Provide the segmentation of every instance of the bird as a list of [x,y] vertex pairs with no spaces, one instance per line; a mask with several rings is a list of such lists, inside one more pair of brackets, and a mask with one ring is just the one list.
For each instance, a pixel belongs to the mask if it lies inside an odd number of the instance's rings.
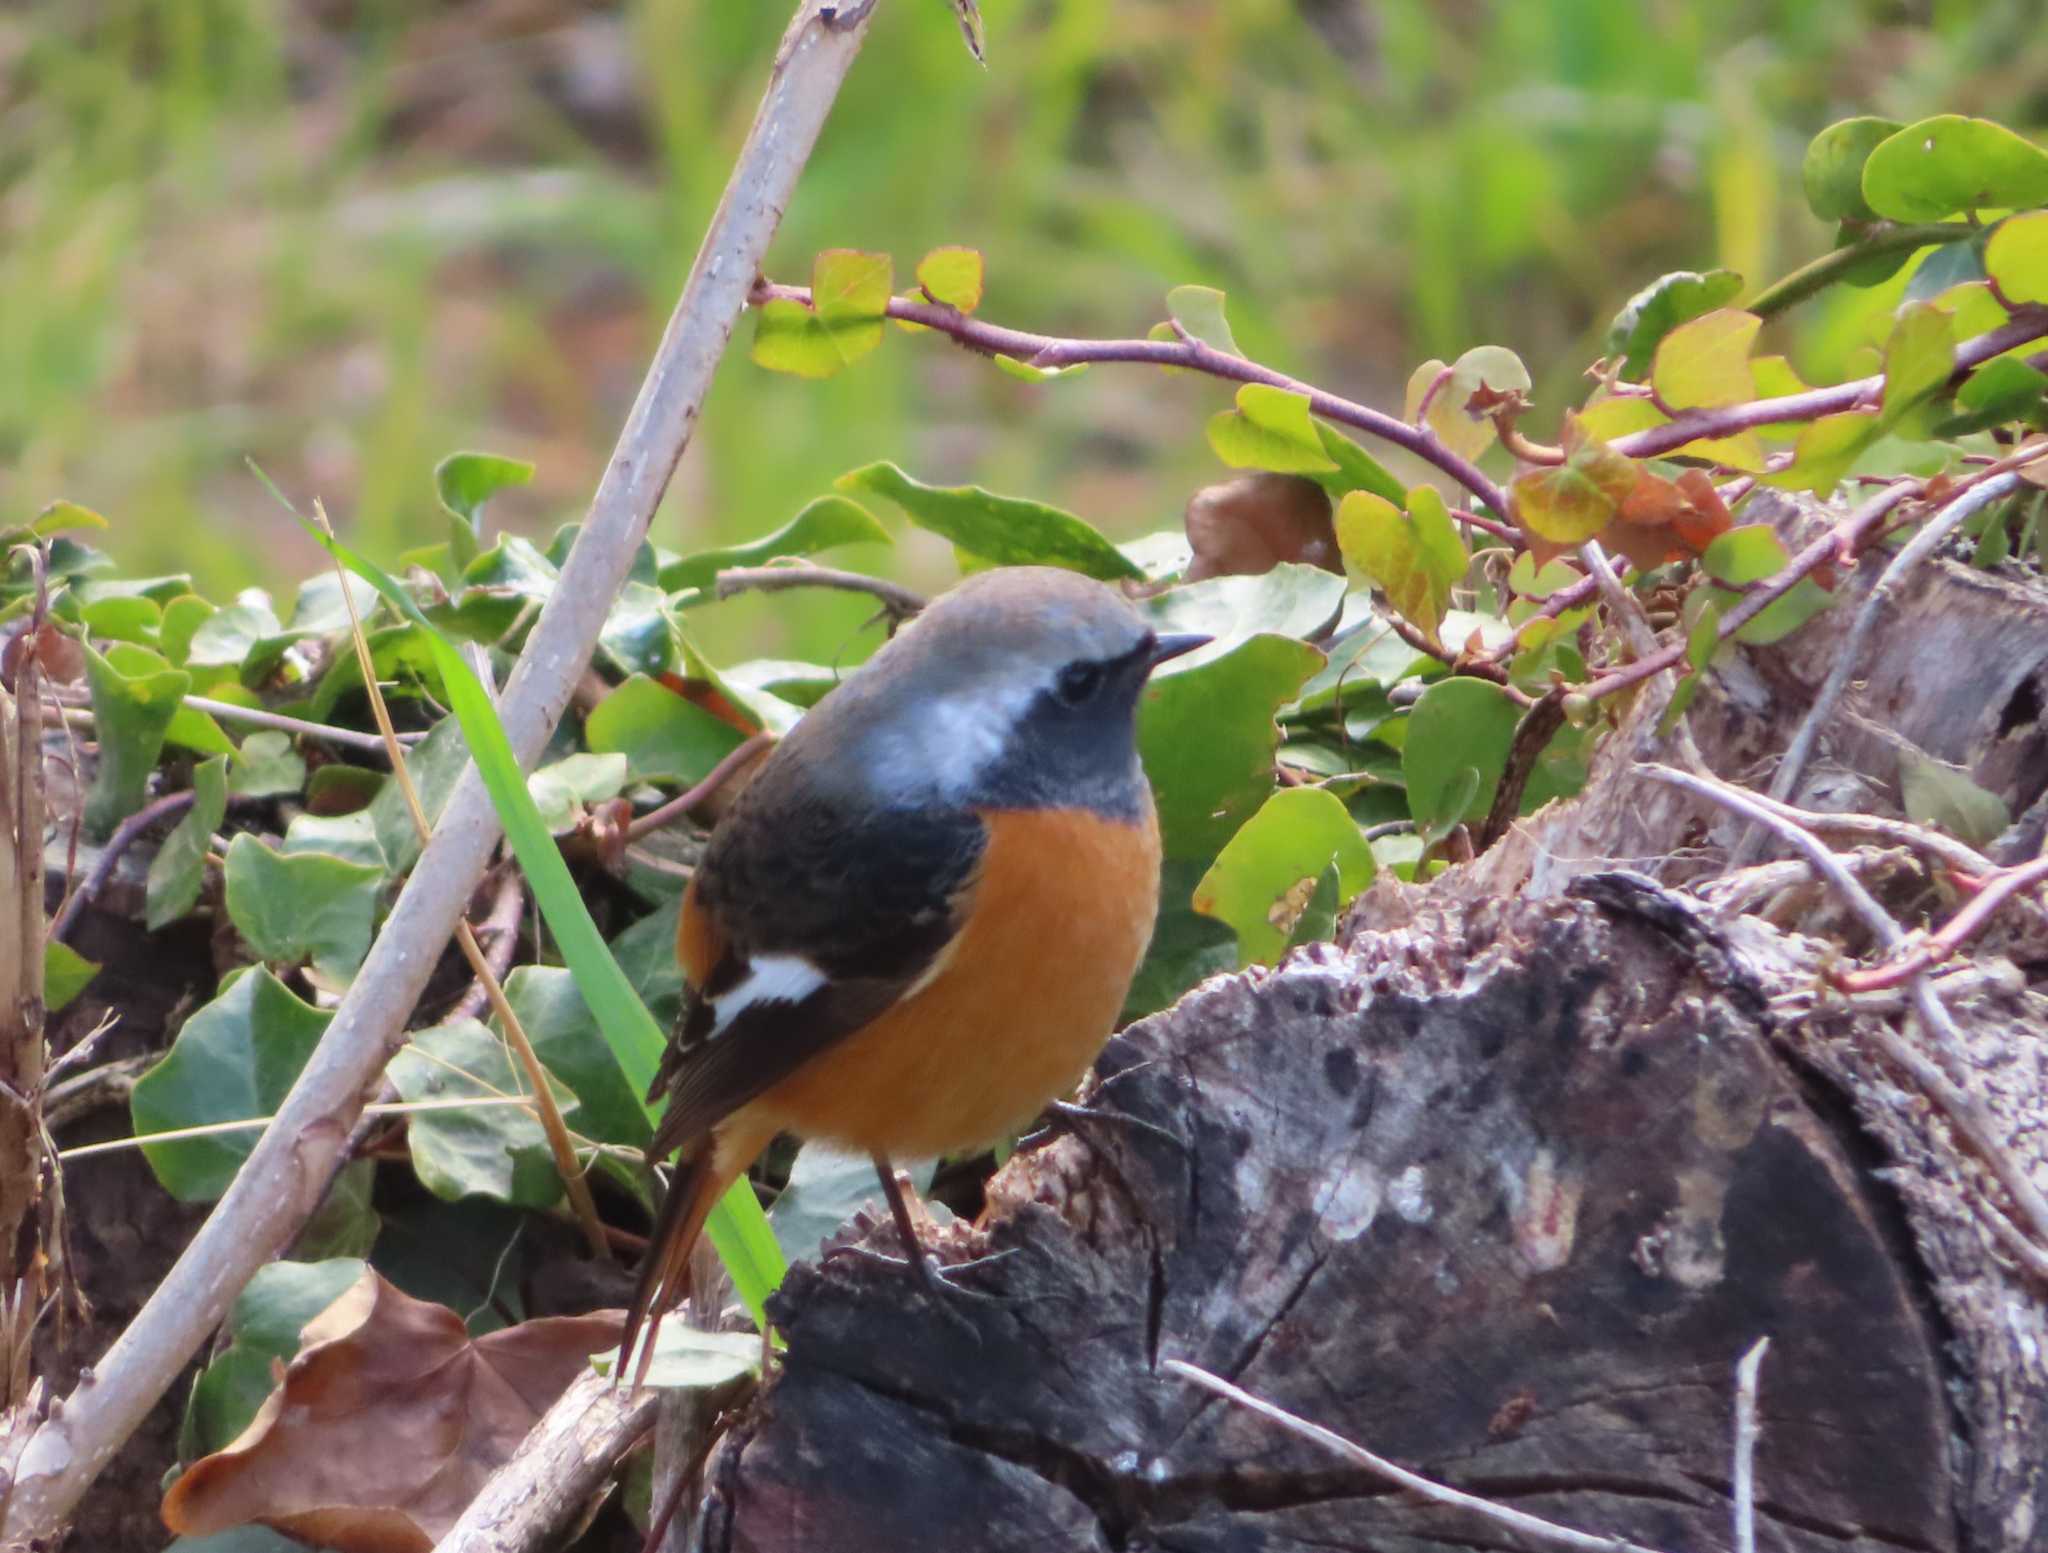
[[651,1164],[681,1151],[640,1270],[620,1352],[630,1357],[644,1332],[643,1374],[661,1316],[687,1293],[688,1258],[712,1207],[775,1137],[786,1133],[871,1155],[914,1274],[932,1285],[891,1161],[970,1151],[1017,1132],[1080,1080],[1111,1032],[1154,930],[1162,848],[1151,788],[1137,752],[1136,719],[1142,689],[1157,666],[1209,643],[1207,635],[1158,633],[1120,591],[1067,569],[1013,565],[980,572],[942,594],[802,718],[765,759],[712,832],[682,899],[677,938],[685,1002],[648,1094],[667,1103],[647,1150]]

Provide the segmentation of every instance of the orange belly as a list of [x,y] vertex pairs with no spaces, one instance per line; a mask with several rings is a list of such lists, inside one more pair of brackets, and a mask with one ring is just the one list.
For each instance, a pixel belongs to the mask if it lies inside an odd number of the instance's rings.
[[1151,934],[1157,903],[1161,846],[1149,801],[1141,823],[1120,823],[1077,811],[1001,810],[982,813],[990,832],[967,922],[931,982],[879,1019],[823,1053],[746,1108],[752,1121],[853,1148],[911,1158],[976,1149],[1022,1128],[1050,1100],[1073,1089],[1112,1030]]

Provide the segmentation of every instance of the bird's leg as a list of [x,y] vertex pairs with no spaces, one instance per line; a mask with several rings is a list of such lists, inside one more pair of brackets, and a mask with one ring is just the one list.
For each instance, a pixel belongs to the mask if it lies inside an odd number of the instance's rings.
[[[1007,1251],[962,1264],[956,1269],[934,1266],[917,1235],[904,1187],[892,1163],[883,1153],[876,1151],[871,1156],[903,1248],[908,1268],[919,1289],[944,1309],[949,1295],[981,1301],[993,1301],[995,1297],[963,1286],[951,1280],[948,1273],[982,1266],[1008,1255]],[[896,1260],[867,1251],[881,1260],[891,1262]]]

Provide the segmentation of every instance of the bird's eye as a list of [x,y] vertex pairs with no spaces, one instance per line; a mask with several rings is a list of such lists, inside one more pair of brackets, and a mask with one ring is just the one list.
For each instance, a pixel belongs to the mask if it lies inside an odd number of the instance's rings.
[[1101,664],[1093,662],[1074,662],[1059,671],[1055,689],[1060,699],[1070,705],[1078,706],[1092,697],[1101,686],[1104,671]]

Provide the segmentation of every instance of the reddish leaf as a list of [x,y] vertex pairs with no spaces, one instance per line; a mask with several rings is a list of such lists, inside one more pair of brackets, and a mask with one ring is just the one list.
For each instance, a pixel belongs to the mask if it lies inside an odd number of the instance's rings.
[[172,1486],[161,1505],[166,1525],[181,1536],[203,1536],[253,1522],[343,1553],[428,1553],[491,1474],[509,1458],[537,1420],[596,1353],[618,1343],[622,1313],[528,1321],[472,1341],[454,1311],[404,1295],[368,1269],[361,1280],[305,1327],[300,1351],[249,1427],[228,1447],[193,1464]]
[[762,731],[759,722],[742,709],[736,706],[710,681],[699,678],[686,678],[670,672],[662,672],[654,676],[666,689],[743,733],[749,735]]
[[1263,574],[1282,562],[1299,562],[1342,573],[1329,496],[1318,482],[1301,476],[1261,472],[1202,488],[1188,502],[1184,526],[1195,556],[1185,578],[1194,581],[1217,576]]
[[1510,488],[1517,517],[1528,532],[1561,547],[1575,545],[1600,533],[1635,489],[1638,481],[1638,465],[1586,433],[1575,416],[1566,416],[1563,439],[1566,459],[1563,464],[1533,468],[1516,477]]

